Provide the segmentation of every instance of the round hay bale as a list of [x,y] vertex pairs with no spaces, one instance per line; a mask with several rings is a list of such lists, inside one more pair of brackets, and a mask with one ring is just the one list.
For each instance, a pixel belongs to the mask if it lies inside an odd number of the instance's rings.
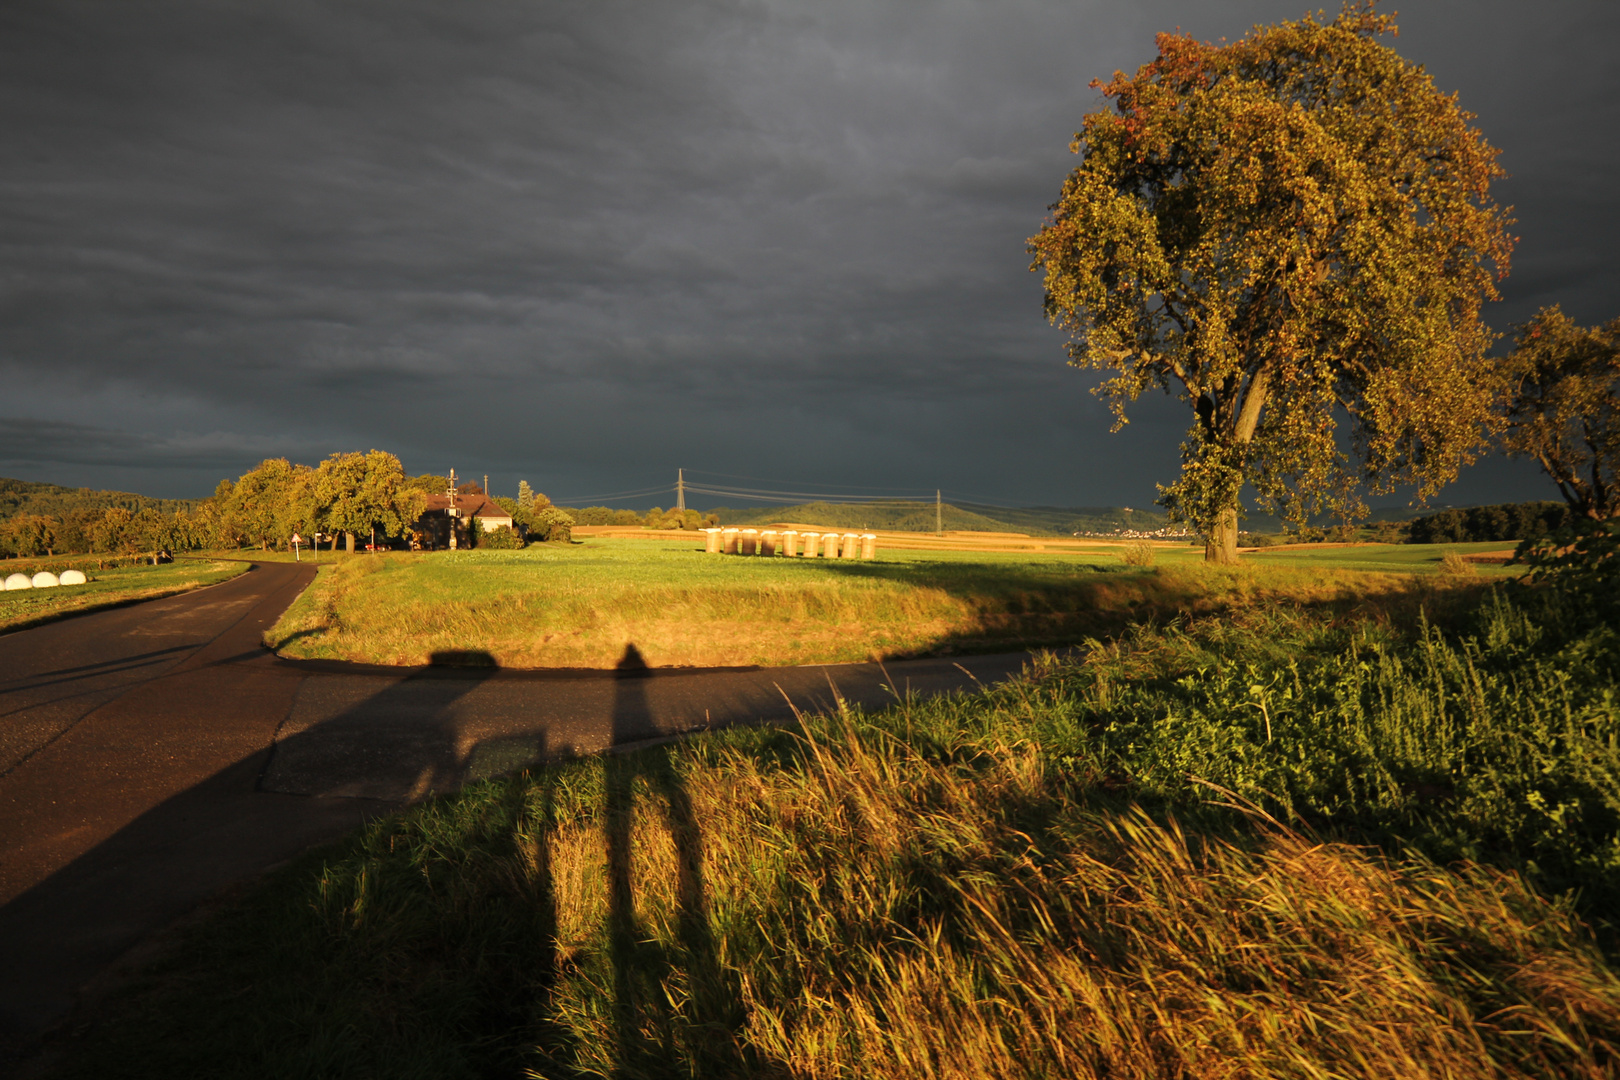
[[79,585],[87,583],[87,577],[82,571],[75,569],[70,569],[63,572],[60,576],[59,581],[61,585]]
[[32,588],[33,584],[31,578],[21,573],[14,573],[5,578],[5,588],[7,591]]
[[33,576],[32,581],[33,588],[42,588],[57,587],[60,583],[56,574],[48,571],[40,571]]

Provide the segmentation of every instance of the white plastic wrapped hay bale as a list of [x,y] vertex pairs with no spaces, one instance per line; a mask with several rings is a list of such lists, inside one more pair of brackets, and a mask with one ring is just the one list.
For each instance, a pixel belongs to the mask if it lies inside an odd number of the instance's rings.
[[60,576],[59,580],[61,585],[65,586],[74,585],[81,585],[87,583],[87,577],[82,571],[75,569],[70,569],[63,572]]
[[40,571],[33,576],[31,581],[33,588],[42,588],[57,587],[60,583],[56,574],[48,571]]
[[4,586],[7,591],[32,588],[33,586],[32,579],[28,576],[21,573],[13,573],[6,578]]

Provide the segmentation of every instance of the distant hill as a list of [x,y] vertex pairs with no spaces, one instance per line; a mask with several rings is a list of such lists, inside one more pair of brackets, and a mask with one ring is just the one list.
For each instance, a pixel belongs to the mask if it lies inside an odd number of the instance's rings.
[[[1157,508],[1035,506],[1014,508],[964,502],[942,506],[945,530],[1027,533],[1032,536],[1109,535],[1129,532],[1149,533],[1170,527],[1166,513]],[[784,521],[846,529],[865,528],[899,531],[931,532],[935,530],[935,504],[927,501],[904,501],[858,504],[819,501],[784,507],[713,508],[725,525],[755,525]],[[1250,511],[1239,527],[1253,533],[1283,533],[1285,523],[1274,515]],[[1407,507],[1381,507],[1373,509],[1364,523],[1412,521],[1428,511]],[[1318,526],[1337,525],[1337,520],[1323,519]]]
[[[1129,530],[1148,532],[1165,527],[1167,518],[1161,510],[1085,507],[1044,507],[1010,508],[968,503],[946,504],[941,508],[944,530],[955,531],[1015,532],[1038,536],[1114,533]],[[936,528],[936,508],[933,502],[911,501],[853,504],[820,501],[784,507],[713,508],[712,512],[726,525],[753,525],[787,521],[837,528],[864,528],[897,531],[933,532]]]
[[[844,529],[879,529],[893,531],[933,532],[937,528],[935,503],[901,501],[870,504],[831,503],[819,501],[783,507],[715,508],[709,512],[717,514],[724,525],[754,525],[775,522],[790,522]],[[1003,532],[1026,530],[1012,528],[1008,523],[947,504],[942,507],[943,527],[947,530]]]
[[964,509],[1003,521],[1016,531],[1039,535],[1107,534],[1126,531],[1150,532],[1166,527],[1168,522],[1165,512],[1156,509],[1113,507],[1067,507],[1041,506],[1021,508],[1008,508],[963,504]]
[[166,515],[182,510],[191,511],[203,501],[199,499],[157,499],[133,493],[65,487],[0,477],[0,521],[6,521],[20,514],[43,515],[60,519],[69,513],[84,511],[99,511],[112,507],[122,507],[134,512],[153,507]]

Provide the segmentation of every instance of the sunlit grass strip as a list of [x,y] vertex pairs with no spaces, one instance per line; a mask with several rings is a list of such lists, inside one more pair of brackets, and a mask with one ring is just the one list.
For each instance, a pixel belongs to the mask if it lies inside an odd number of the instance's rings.
[[186,561],[153,567],[134,567],[97,571],[92,569],[93,580],[84,585],[7,591],[0,591],[0,632],[18,631],[71,615],[174,595],[226,580],[246,571],[246,563]]
[[1432,588],[1426,579],[1324,568],[1248,567],[1224,570],[1188,565],[1141,570],[1069,557],[993,554],[894,556],[872,563],[710,557],[683,545],[611,540],[580,547],[503,552],[347,558],[330,564],[267,636],[267,644],[291,656],[396,664],[424,664],[434,652],[488,652],[501,667],[612,667],[632,643],[652,666],[722,666],[846,662],[943,652],[1025,648],[1075,643],[1088,635],[1115,632],[1129,621],[1205,613],[1251,604],[1328,604]]

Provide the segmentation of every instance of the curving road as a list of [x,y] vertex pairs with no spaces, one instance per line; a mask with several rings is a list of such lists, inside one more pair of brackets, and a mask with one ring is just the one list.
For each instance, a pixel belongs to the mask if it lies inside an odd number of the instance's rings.
[[973,657],[961,666],[946,659],[802,668],[647,671],[631,647],[618,672],[512,671],[450,665],[408,669],[280,660],[260,646],[261,636],[314,575],[309,565],[269,563],[227,582],[181,596],[95,613],[0,637],[0,1045],[14,1048],[70,1012],[80,988],[149,936],[227,887],[413,800],[532,763],[729,724],[779,722],[800,709],[824,709],[836,696],[871,706],[895,700],[893,690],[932,695],[1006,677],[1022,668],[1025,653]]

